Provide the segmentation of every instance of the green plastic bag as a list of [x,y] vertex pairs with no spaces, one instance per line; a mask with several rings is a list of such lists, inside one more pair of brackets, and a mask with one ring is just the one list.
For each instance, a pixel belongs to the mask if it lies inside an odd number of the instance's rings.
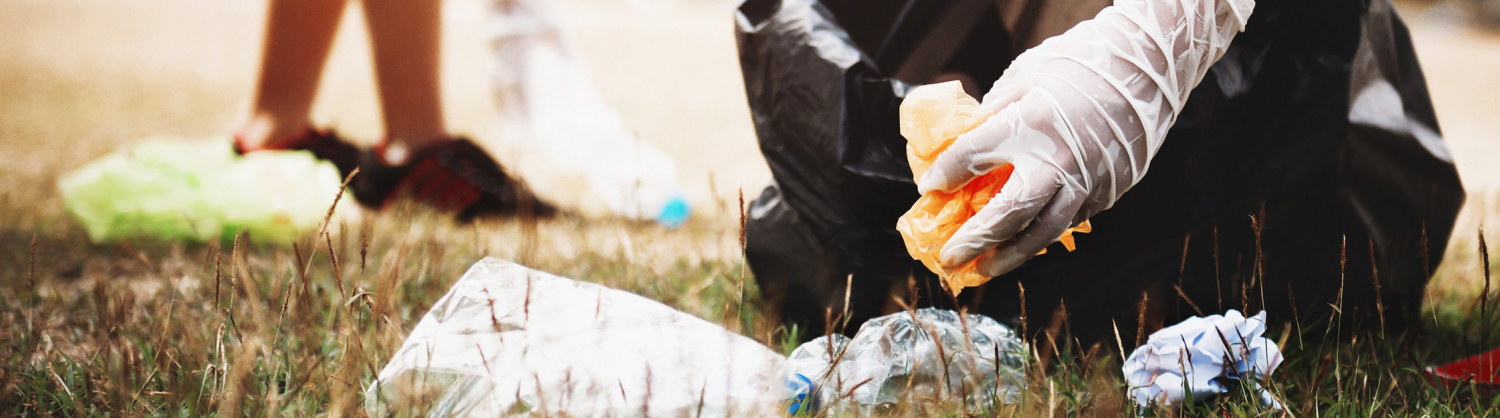
[[240,230],[248,231],[258,242],[291,243],[299,233],[320,226],[342,183],[336,168],[304,151],[260,151],[241,157],[234,153],[228,140],[192,141],[159,137],[138,143],[125,152],[103,157],[59,178],[58,185],[68,211],[83,225],[92,242],[99,243],[131,238],[196,241],[230,238]]

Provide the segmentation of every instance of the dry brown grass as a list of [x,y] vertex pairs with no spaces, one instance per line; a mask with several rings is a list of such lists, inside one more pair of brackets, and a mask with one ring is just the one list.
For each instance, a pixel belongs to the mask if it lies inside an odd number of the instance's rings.
[[[794,347],[785,330],[770,322],[756,304],[756,290],[740,262],[739,213],[700,216],[678,231],[627,221],[570,218],[536,224],[494,220],[461,226],[422,208],[408,205],[358,218],[335,218],[324,236],[306,235],[292,247],[261,246],[251,235],[220,243],[192,244],[137,241],[94,246],[64,214],[26,205],[56,205],[57,198],[10,189],[5,213],[20,214],[0,222],[0,380],[0,410],[25,414],[98,415],[361,415],[364,389],[414,324],[471,263],[487,255],[513,259],[536,268],[641,294],[750,336],[784,352]],[[1340,321],[1274,325],[1268,335],[1280,335],[1289,359],[1270,387],[1299,415],[1365,416],[1382,410],[1443,415],[1492,411],[1494,398],[1465,388],[1445,389],[1426,385],[1421,368],[1493,345],[1480,330],[1496,327],[1495,309],[1476,315],[1494,295],[1479,296],[1485,281],[1476,241],[1458,235],[1430,290],[1431,322],[1405,335],[1384,335],[1374,326],[1345,340],[1317,339]],[[980,412],[998,416],[1129,416],[1119,375],[1119,355],[1108,347],[1073,345],[1064,325],[1056,338],[1032,344],[1039,350],[1020,402]],[[957,399],[911,399],[883,413],[900,416],[959,415]],[[1233,397],[1178,413],[1279,416],[1241,398]],[[1460,231],[1476,227],[1477,218],[1467,218]],[[1472,204],[1498,207],[1478,197]]]

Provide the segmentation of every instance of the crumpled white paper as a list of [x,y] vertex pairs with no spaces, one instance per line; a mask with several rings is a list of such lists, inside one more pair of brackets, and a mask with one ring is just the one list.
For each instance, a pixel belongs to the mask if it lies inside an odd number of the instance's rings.
[[1233,385],[1250,385],[1259,395],[1262,403],[1280,409],[1281,405],[1258,382],[1270,375],[1284,360],[1276,343],[1262,336],[1266,329],[1266,315],[1264,311],[1246,319],[1238,310],[1229,310],[1224,316],[1193,317],[1152,334],[1146,344],[1136,349],[1121,367],[1131,396],[1138,405],[1145,407],[1152,403],[1168,405],[1184,400],[1186,391],[1191,391],[1194,399],[1202,400],[1215,395],[1228,393]]

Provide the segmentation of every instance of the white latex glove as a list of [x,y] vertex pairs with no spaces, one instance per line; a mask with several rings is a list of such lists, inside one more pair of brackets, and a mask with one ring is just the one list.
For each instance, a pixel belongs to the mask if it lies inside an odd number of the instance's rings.
[[1141,178],[1191,92],[1227,48],[1234,35],[1242,31],[1254,6],[1254,0],[1118,0],[1098,15],[1018,56],[981,103],[995,114],[943,152],[918,183],[921,192],[958,189],[977,176],[1010,162],[1016,169],[1002,191],[958,230],[942,249],[941,260],[945,265],[959,265],[980,256],[977,272],[993,277],[1010,271],[1058,239],[1063,231],[1106,209]]

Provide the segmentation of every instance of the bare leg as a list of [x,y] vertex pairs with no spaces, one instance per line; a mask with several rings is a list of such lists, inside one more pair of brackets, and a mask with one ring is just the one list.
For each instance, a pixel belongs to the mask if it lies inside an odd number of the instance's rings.
[[447,135],[443,120],[440,93],[439,59],[441,20],[441,0],[363,0],[372,44],[376,74],[389,148],[386,157],[391,163],[400,163],[411,153],[443,140]]
[[250,113],[232,130],[248,151],[258,149],[270,142],[295,136],[308,129],[310,111],[322,71],[334,38],[341,14],[347,2],[343,0],[270,0],[263,44],[261,66]]

